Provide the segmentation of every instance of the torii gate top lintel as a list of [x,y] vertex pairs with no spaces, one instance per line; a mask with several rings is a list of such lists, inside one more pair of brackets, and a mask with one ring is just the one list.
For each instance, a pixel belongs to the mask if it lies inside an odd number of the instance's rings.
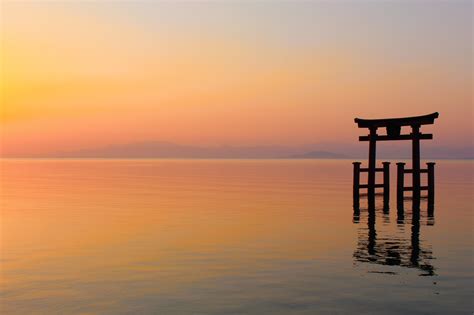
[[[411,140],[415,137],[422,139],[432,139],[432,134],[423,134],[419,133],[419,127],[422,125],[434,124],[434,120],[439,116],[439,112],[435,112],[427,115],[409,117],[380,119],[370,119],[354,118],[359,128],[368,128],[371,132],[371,134],[377,138],[373,140]],[[400,135],[401,127],[404,126],[411,126],[414,132],[413,134],[407,135]],[[387,132],[387,135],[376,135],[375,131],[379,128],[386,128]],[[369,136],[362,136],[358,138],[361,141],[368,141],[370,140]]]
[[398,126],[403,126],[422,125],[433,124],[435,119],[439,117],[439,113],[437,112],[431,114],[419,116],[408,117],[398,118],[376,119],[369,119],[355,118],[355,122],[357,123],[359,128],[383,127]]

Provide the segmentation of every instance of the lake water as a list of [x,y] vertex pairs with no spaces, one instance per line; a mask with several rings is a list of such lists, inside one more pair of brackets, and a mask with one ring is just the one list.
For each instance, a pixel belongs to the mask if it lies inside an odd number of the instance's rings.
[[[427,216],[426,203],[422,204],[420,220],[414,220],[408,206],[403,219],[397,214],[393,184],[389,213],[378,208],[374,216],[368,215],[363,199],[360,217],[354,217],[352,206],[352,166],[349,160],[1,160],[0,313],[5,314],[345,314],[472,314],[474,293],[473,217],[474,163],[470,161],[438,161],[436,168],[436,201],[434,217]],[[395,166],[392,162],[391,175],[395,182]]]

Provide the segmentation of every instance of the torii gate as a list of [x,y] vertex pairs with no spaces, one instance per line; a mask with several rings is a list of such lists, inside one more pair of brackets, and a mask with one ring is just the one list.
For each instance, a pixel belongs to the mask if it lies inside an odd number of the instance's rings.
[[[369,150],[368,169],[360,169],[360,162],[354,162],[354,204],[358,206],[359,192],[359,188],[367,188],[369,203],[369,208],[375,208],[375,188],[380,187],[384,187],[384,200],[388,204],[389,180],[389,162],[384,162],[383,169],[376,169],[376,142],[381,141],[404,140],[412,140],[412,169],[404,169],[405,163],[397,163],[398,171],[397,199],[399,206],[403,207],[403,192],[410,189],[413,193],[413,209],[419,209],[421,190],[428,190],[428,201],[429,205],[433,205],[434,201],[434,163],[427,163],[429,169],[420,169],[420,140],[429,139],[433,138],[433,134],[424,134],[420,132],[421,125],[434,124],[434,121],[439,115],[438,111],[429,115],[399,118],[379,119],[366,119],[354,118],[359,128],[369,128],[369,135],[359,137],[359,141],[369,141]],[[359,185],[360,172],[368,171],[368,181],[367,185]],[[384,171],[384,184],[375,184],[375,176],[377,171]],[[404,187],[404,173],[412,173],[412,187]],[[420,173],[428,173],[428,186],[421,186]],[[409,134],[401,134],[401,126],[410,126],[413,131]],[[377,134],[377,128],[386,128],[386,135],[380,135]]]

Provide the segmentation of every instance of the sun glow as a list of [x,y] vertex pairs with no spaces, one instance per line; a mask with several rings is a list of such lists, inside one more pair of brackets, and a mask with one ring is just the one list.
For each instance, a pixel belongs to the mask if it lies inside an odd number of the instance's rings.
[[[404,116],[439,111],[444,115],[439,125],[442,142],[468,142],[449,129],[453,126],[472,132],[472,101],[467,38],[463,28],[468,21],[457,9],[452,11],[447,27],[461,31],[454,39],[439,31],[434,19],[428,14],[420,16],[429,27],[415,37],[425,44],[408,46],[410,31],[403,28],[394,33],[391,42],[379,37],[378,44],[366,41],[368,36],[380,36],[376,27],[389,31],[391,27],[368,9],[363,15],[367,25],[358,24],[358,15],[350,16],[338,6],[296,5],[283,4],[281,9],[263,10],[259,4],[234,8],[221,4],[192,5],[152,4],[97,4],[19,3],[7,2],[2,5],[1,87],[2,95],[1,114],[3,154],[46,154],[65,150],[148,140],[163,140],[181,143],[208,144],[285,144],[314,143],[323,138],[328,141],[344,143],[353,139],[354,127],[350,124],[354,116]],[[345,17],[348,26],[342,26],[325,17],[328,12]],[[434,52],[440,36],[450,43],[440,51]],[[371,35],[366,25],[375,27]],[[232,16],[236,19],[234,24],[227,19]],[[459,111],[471,114],[458,116]]]

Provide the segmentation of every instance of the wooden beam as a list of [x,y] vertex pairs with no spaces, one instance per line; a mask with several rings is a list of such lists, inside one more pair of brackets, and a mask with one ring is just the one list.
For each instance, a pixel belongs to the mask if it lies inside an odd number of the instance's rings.
[[[420,139],[421,140],[428,140],[433,139],[433,135],[431,134],[421,134],[420,132],[419,136],[415,136],[411,134],[405,135],[394,136],[382,135],[377,135],[375,138],[376,141],[382,141],[401,140],[412,140],[416,138]],[[370,141],[370,135],[366,136],[361,136],[359,137],[359,141]]]
[[[384,184],[374,184],[373,187],[376,188],[383,188],[384,186]],[[358,188],[370,188],[368,184],[362,184],[358,186],[360,187]]]
[[405,164],[407,163],[399,162],[395,164],[397,164],[397,204],[398,216],[403,219],[404,213],[403,215],[404,209],[404,177],[405,171],[404,173]]
[[434,209],[434,204],[435,188],[434,171],[434,167],[435,163],[433,162],[429,162],[428,164],[427,162],[428,170],[427,168],[428,178],[428,208],[431,213]]
[[439,113],[437,112],[431,114],[420,116],[407,117],[399,118],[377,119],[367,119],[355,118],[355,122],[357,123],[359,128],[382,127],[392,126],[390,127],[398,126],[403,126],[420,125],[433,124],[435,119],[439,117]]
[[[413,187],[404,187],[404,189],[402,190],[407,191],[412,191],[414,190]],[[428,190],[429,187],[427,186],[422,186],[421,185],[420,190]]]
[[389,197],[390,191],[389,187],[390,183],[390,162],[382,162],[383,166],[383,181],[384,191],[383,189],[384,197],[383,201],[384,203],[384,211],[388,211],[389,209]]
[[368,185],[367,189],[368,195],[368,209],[375,209],[375,187],[376,171],[375,173],[376,165],[376,145],[377,131],[377,127],[370,127],[369,142],[369,149],[368,170],[369,168],[368,175]]
[[354,167],[353,174],[353,204],[354,210],[359,209],[359,202],[360,196],[359,192],[360,178],[360,168],[361,162],[353,162]]
[[[369,168],[360,168],[360,172],[368,172],[369,170]],[[376,168],[375,171],[377,172],[381,172],[385,169],[381,168]]]
[[421,134],[419,125],[413,125],[412,128],[413,141],[412,142],[412,188],[413,186],[412,195],[412,210],[420,210],[420,199],[421,183],[420,168],[421,170],[420,163],[420,138]]
[[[404,172],[407,173],[413,173],[413,170],[411,169],[405,169]],[[428,169],[420,169],[420,173],[428,173]]]

